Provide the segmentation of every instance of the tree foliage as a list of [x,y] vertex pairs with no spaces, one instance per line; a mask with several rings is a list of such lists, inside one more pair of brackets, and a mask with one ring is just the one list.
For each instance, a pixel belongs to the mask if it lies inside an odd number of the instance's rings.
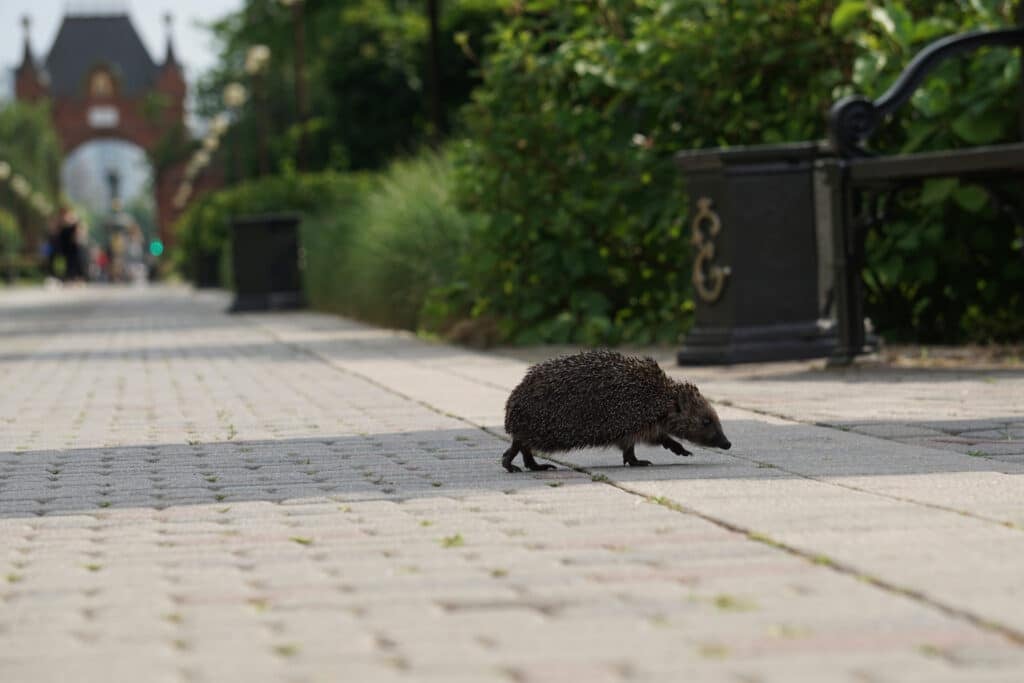
[[689,280],[690,246],[682,224],[688,208],[671,155],[682,149],[822,137],[838,69],[849,49],[827,37],[834,3],[811,0],[783,3],[766,0],[723,2],[624,0],[578,3],[537,0],[496,31],[483,72],[484,82],[465,113],[469,139],[462,147],[458,194],[464,206],[490,215],[489,229],[482,232],[473,256],[472,290],[481,293],[474,312],[501,318],[506,336],[520,342],[546,341],[595,343],[673,341],[688,325],[692,308]]
[[[421,0],[354,0],[342,3],[329,0],[305,0],[306,62],[311,118],[305,123],[310,169],[380,168],[398,153],[413,152],[431,131],[427,113],[427,18]],[[264,107],[271,132],[269,139],[274,169],[293,165],[299,137],[294,89],[294,29],[291,12],[275,0],[246,0],[243,9],[226,17],[211,27],[222,46],[220,65],[201,80],[199,98],[202,112],[211,113],[222,109],[221,94],[226,83],[239,80],[251,86],[252,98],[232,132],[242,153],[242,166],[252,172],[256,167],[255,138],[259,131],[258,108]],[[443,4],[440,31],[443,105],[447,118],[453,117],[477,81],[474,74],[490,24],[501,16],[506,0],[450,0]],[[245,76],[244,66],[246,50],[256,44],[266,44],[272,52],[268,71],[257,81]]]
[[[0,159],[10,164],[12,172],[22,176],[31,185],[33,192],[41,193],[52,205],[56,203],[59,192],[60,166],[63,158],[59,140],[52,124],[48,105],[13,102],[0,108]],[[0,182],[0,205],[18,217],[25,238],[29,230],[38,239],[45,235],[47,228],[46,217],[42,216],[24,199],[13,192],[9,182]]]

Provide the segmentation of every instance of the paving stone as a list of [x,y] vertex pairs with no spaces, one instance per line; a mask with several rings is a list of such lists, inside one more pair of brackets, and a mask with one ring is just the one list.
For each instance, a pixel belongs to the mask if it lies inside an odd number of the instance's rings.
[[[225,296],[169,287],[147,289],[3,290],[0,303],[0,680],[372,681],[661,681],[1017,680],[1024,661],[1020,644],[957,614],[957,609],[1015,630],[1023,628],[1013,608],[1020,587],[1020,464],[886,441],[731,408],[721,411],[737,448],[726,454],[702,449],[690,460],[645,448],[660,466],[630,471],[611,450],[557,456],[584,469],[510,475],[499,466],[503,402],[526,368],[521,361],[423,342],[414,337],[311,313],[227,317]],[[710,396],[735,393],[737,405],[755,408],[783,395],[781,414],[814,405],[796,418],[878,422],[887,405],[900,426],[972,408],[979,418],[1022,421],[1005,409],[1012,379],[976,383],[1002,395],[1002,408],[923,381],[871,387],[872,396],[837,400],[843,381],[789,367],[795,378],[702,380]],[[919,400],[948,394],[955,405],[921,410]],[[858,572],[907,589],[905,593],[857,577]],[[824,557],[849,565],[852,573],[837,570]]]

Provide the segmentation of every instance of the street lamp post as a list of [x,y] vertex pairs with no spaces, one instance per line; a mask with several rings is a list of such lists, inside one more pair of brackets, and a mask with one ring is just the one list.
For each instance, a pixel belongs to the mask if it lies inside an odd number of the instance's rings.
[[269,62],[271,54],[270,48],[265,45],[253,45],[247,52],[245,63],[245,69],[251,78],[254,91],[259,131],[257,144],[259,159],[260,176],[265,176],[269,174],[270,168],[267,144],[268,131],[266,94],[262,76]]
[[308,105],[305,74],[305,37],[304,0],[280,0],[282,5],[291,9],[295,42],[294,69],[295,93],[298,124],[297,166],[300,171],[306,167],[306,124],[308,117]]
[[[241,83],[233,82],[225,86],[223,93],[223,101],[230,114],[231,119],[237,121],[237,112],[244,104],[247,98],[247,93],[245,88]],[[237,142],[238,130],[229,132],[225,127],[225,133],[230,135],[230,145],[232,180],[236,182],[242,179],[241,167],[239,161],[239,154]]]
[[427,0],[426,7],[429,29],[429,52],[428,65],[430,85],[430,93],[429,97],[430,115],[433,125],[432,136],[436,143],[440,141],[444,133],[444,118],[442,106],[440,67],[439,38],[439,26],[440,0]]

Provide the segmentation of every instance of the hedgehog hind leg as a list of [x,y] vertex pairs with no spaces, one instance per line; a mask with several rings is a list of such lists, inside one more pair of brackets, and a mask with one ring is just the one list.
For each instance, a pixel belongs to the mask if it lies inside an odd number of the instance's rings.
[[513,464],[514,459],[522,449],[521,442],[514,440],[508,450],[506,450],[502,457],[501,464],[509,473],[522,472],[521,468]]
[[548,464],[541,464],[537,462],[531,449],[525,446],[521,448],[523,455],[524,464],[529,470],[534,471],[554,470],[557,469],[554,465]]
[[623,464],[633,467],[640,466],[650,466],[652,463],[648,460],[640,460],[635,457],[635,445],[632,443],[623,443],[619,445],[623,454]]

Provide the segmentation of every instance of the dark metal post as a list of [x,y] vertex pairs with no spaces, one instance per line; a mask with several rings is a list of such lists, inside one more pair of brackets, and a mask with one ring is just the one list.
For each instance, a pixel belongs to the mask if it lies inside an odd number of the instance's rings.
[[427,9],[429,25],[429,54],[428,65],[430,85],[430,113],[434,130],[432,136],[436,142],[440,140],[445,130],[442,106],[440,68],[439,35],[439,24],[440,0],[427,0]]
[[[1020,52],[1021,70],[1020,105],[1020,131],[1022,139],[1024,139],[1024,47],[1018,48]],[[1016,7],[1016,18],[1018,26],[1024,27],[1024,0],[1019,0]]]
[[292,4],[293,19],[295,38],[295,55],[294,66],[295,90],[299,129],[298,134],[297,165],[299,171],[306,169],[306,125],[308,117],[308,106],[305,76],[305,35],[304,2],[300,0]]
[[269,175],[270,167],[267,141],[269,133],[266,92],[264,86],[263,75],[256,72],[253,76],[253,86],[256,104],[256,112],[258,131],[257,135],[258,139],[257,143],[258,153],[259,173],[260,177]]

